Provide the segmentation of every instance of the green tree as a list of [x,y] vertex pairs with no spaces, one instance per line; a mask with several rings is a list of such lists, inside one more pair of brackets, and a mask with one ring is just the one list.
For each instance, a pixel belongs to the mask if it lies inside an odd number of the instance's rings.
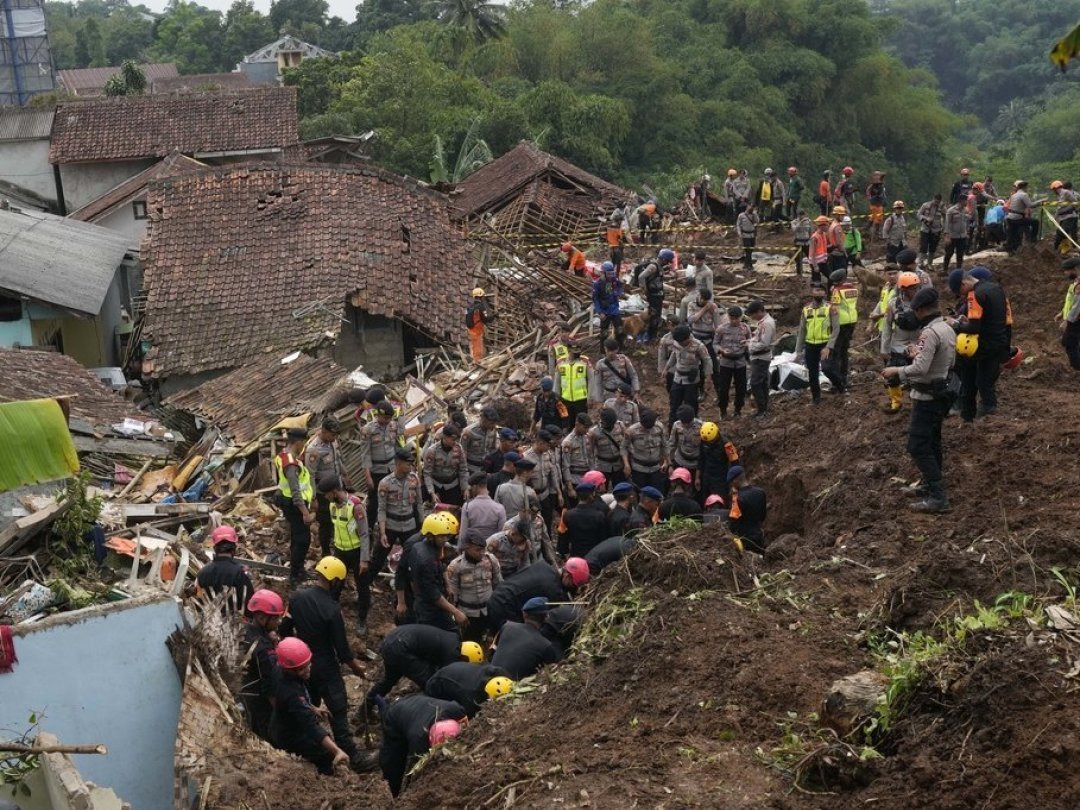
[[503,7],[487,0],[439,0],[439,19],[449,26],[460,29],[476,42],[481,42],[501,36],[505,33],[506,24]]
[[321,30],[326,21],[329,6],[326,0],[274,0],[271,4],[269,14],[270,21],[275,32],[280,33],[285,30],[298,35],[305,25],[311,26],[316,30]]
[[214,11],[185,0],[178,0],[158,22],[155,31],[155,37],[149,56],[159,61],[176,63],[181,73],[204,73],[213,72],[232,66],[222,54],[222,18],[220,12]]
[[107,61],[104,43],[101,33],[100,26],[96,18],[92,17],[85,21],[75,34],[75,63],[81,67],[102,67],[107,65]]
[[354,68],[360,63],[361,55],[357,52],[311,60],[305,60],[298,67],[286,69],[283,76],[284,85],[296,87],[298,94],[298,114],[303,118],[323,115],[340,95],[343,86],[352,77]]
[[243,57],[276,40],[277,36],[269,18],[255,9],[252,0],[235,0],[225,14],[222,47],[225,58],[232,62],[239,62]]
[[398,26],[407,25],[435,18],[435,5],[429,0],[362,0],[357,6],[356,26],[361,45],[366,45],[374,35],[391,29]]
[[109,97],[140,95],[146,90],[147,80],[145,74],[133,60],[127,60],[121,65],[121,69],[107,80],[104,89],[104,94]]

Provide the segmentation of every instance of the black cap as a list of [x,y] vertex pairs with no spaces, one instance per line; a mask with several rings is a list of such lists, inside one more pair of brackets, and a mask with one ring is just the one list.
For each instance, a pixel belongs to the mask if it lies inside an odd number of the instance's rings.
[[524,457],[514,462],[515,468],[521,470],[532,470],[537,466],[535,462],[530,459]]
[[492,406],[487,406],[482,409],[481,414],[482,417],[490,421],[497,421],[499,417],[498,411]]
[[764,302],[759,299],[754,299],[749,302],[745,310],[747,314],[756,314],[757,312],[764,311],[765,307]]
[[541,429],[536,436],[537,440],[550,443],[554,437],[549,431],[545,429]]
[[577,425],[578,424],[587,427],[591,427],[593,424],[593,420],[588,414],[583,412],[584,413],[578,413],[575,419]]
[[336,434],[340,434],[342,429],[340,421],[336,418],[332,416],[327,416],[322,423],[322,428],[328,431]]
[[309,434],[306,428],[298,427],[294,427],[287,430],[287,438],[292,441],[307,439]]
[[937,307],[939,300],[939,293],[934,287],[923,287],[916,293],[911,302],[912,309],[916,310],[931,307]]
[[446,423],[442,428],[442,436],[453,438],[459,437],[461,432],[457,425],[450,423]]
[[318,492],[325,494],[331,492],[331,491],[343,488],[341,480],[338,476],[332,475],[321,478],[318,483]]
[[392,416],[394,413],[394,406],[389,401],[385,400],[380,401],[376,407],[377,412],[380,414]]
[[681,324],[674,329],[672,333],[673,339],[678,342],[681,342],[691,337],[691,330],[689,326],[685,324]]
[[917,259],[917,253],[910,248],[905,248],[897,253],[895,257],[896,263],[900,265],[910,265],[915,263]]
[[373,386],[372,388],[368,389],[364,400],[373,405],[374,405],[387,398],[386,397],[385,389],[379,386]]
[[415,458],[413,452],[406,448],[400,447],[395,452],[395,460],[414,462]]

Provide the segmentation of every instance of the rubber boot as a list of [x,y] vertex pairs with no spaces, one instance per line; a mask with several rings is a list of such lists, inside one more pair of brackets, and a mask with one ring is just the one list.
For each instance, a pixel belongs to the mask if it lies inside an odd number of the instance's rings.
[[951,508],[945,493],[942,481],[927,481],[925,485],[927,493],[925,499],[912,504],[909,508],[916,512],[936,514],[948,512]]

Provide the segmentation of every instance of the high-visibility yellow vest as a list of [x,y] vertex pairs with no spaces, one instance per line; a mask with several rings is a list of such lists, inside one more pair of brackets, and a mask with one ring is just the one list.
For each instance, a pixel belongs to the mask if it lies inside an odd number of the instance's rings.
[[355,515],[355,506],[359,501],[349,496],[345,504],[340,504],[335,501],[331,501],[329,508],[334,530],[333,542],[335,547],[343,551],[350,551],[360,548],[361,540]]
[[[886,311],[889,298],[893,291],[894,290],[887,286],[883,286],[880,295],[877,309],[883,313]],[[875,322],[875,326],[878,332],[881,332],[883,329],[885,318],[884,314]]]
[[805,342],[809,344],[823,345],[828,343],[831,333],[831,308],[829,304],[823,304],[819,307],[807,306],[803,308],[803,316],[806,322]]
[[771,181],[761,183],[760,200],[766,202],[771,201],[772,197],[772,188]]
[[298,470],[298,482],[301,496],[306,505],[310,505],[313,499],[313,490],[311,474],[302,461],[286,451],[281,453],[274,457],[274,466],[276,471],[280,493],[287,499],[292,499],[293,494],[292,489],[285,474],[285,469],[290,466],[296,465]]
[[560,379],[560,398],[572,402],[577,402],[587,399],[588,394],[587,373],[587,364],[579,360],[572,362],[563,362],[559,364],[557,369]]
[[840,326],[856,323],[858,319],[857,304],[859,292],[857,287],[853,286],[834,287],[832,293],[832,303],[838,308],[838,318]]
[[1067,290],[1061,316],[1063,319],[1067,318],[1075,303],[1077,294],[1077,283],[1071,283]]

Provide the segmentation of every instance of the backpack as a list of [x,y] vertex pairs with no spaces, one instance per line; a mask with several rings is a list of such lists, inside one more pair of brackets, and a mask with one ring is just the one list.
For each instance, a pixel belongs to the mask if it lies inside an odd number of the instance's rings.
[[651,260],[646,260],[634,266],[632,273],[632,282],[636,287],[639,283],[639,278],[641,273],[651,262]]

